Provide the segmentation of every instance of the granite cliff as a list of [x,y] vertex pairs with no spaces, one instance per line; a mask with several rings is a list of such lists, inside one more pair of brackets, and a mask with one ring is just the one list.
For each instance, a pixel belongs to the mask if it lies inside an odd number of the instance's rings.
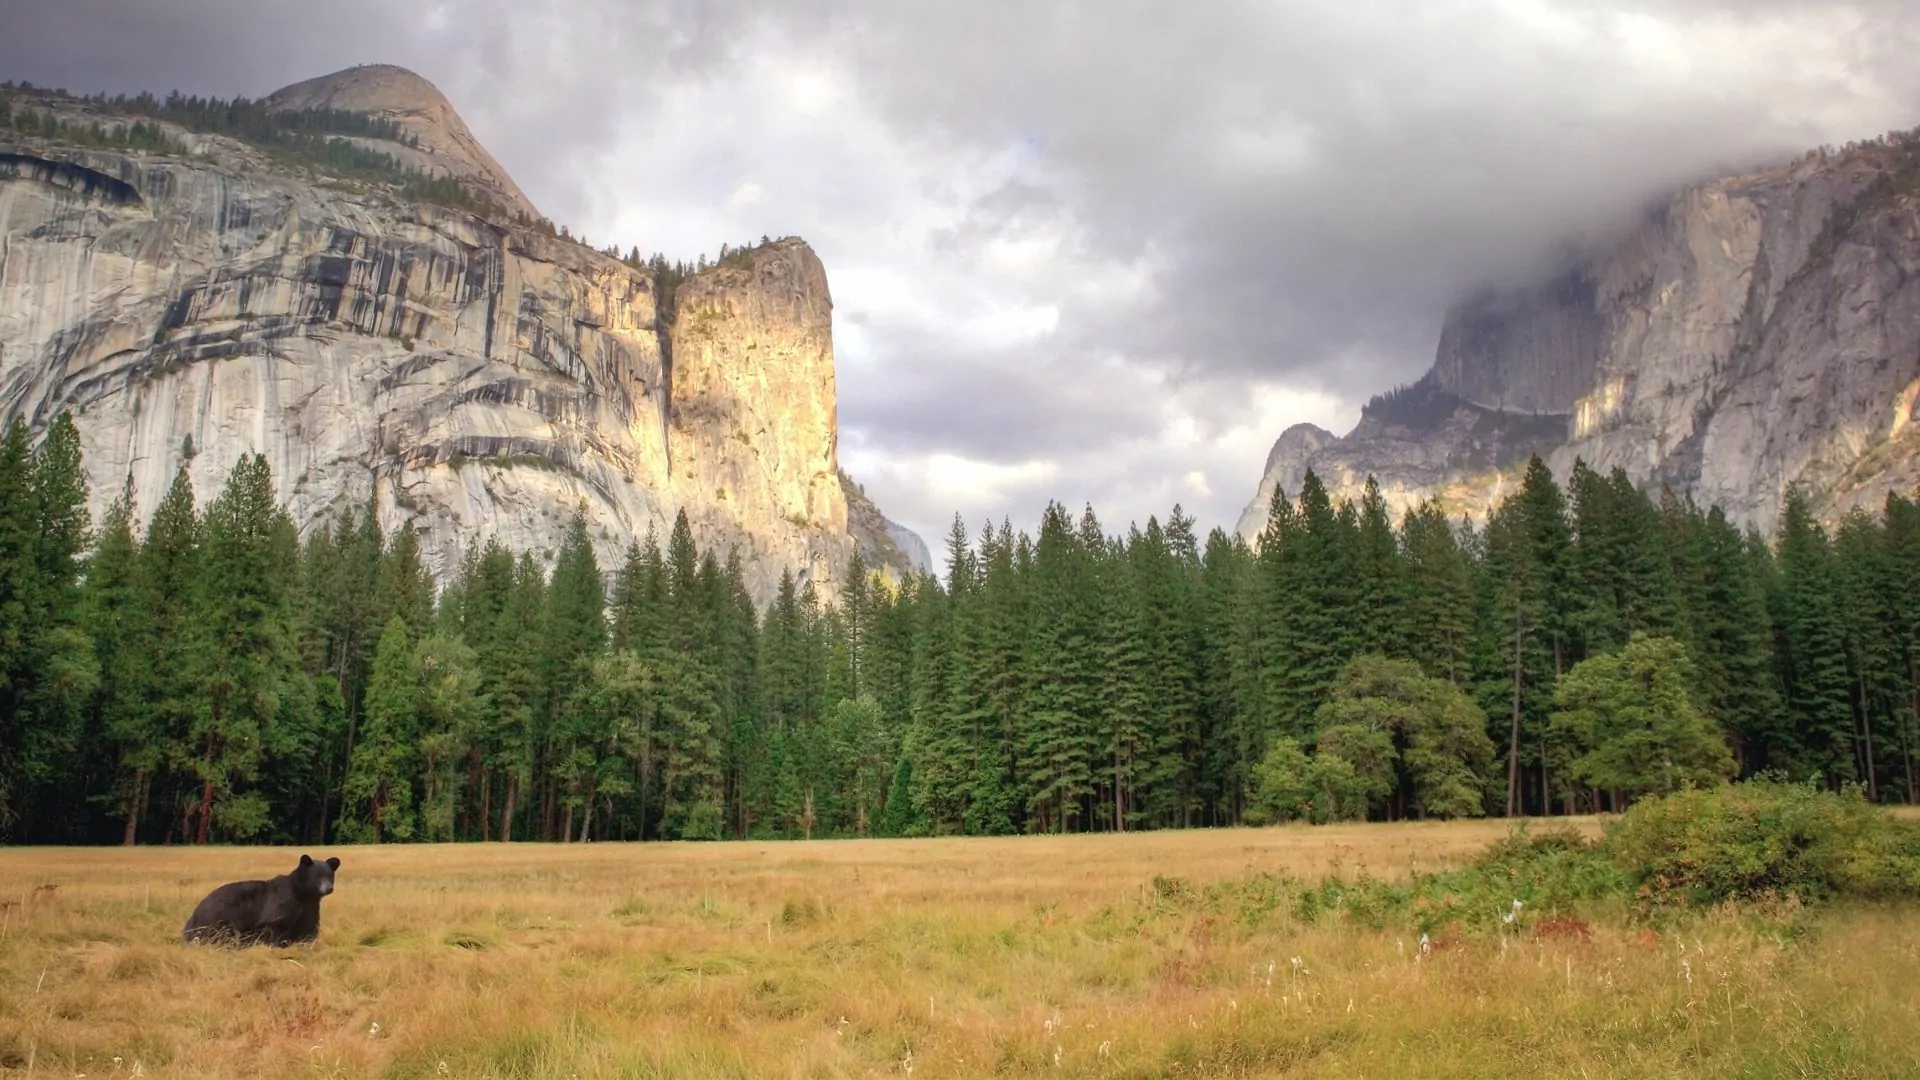
[[[444,580],[465,550],[491,537],[550,558],[566,519],[583,502],[603,568],[615,567],[627,544],[685,511],[702,546],[740,553],[755,600],[770,601],[782,570],[835,589],[856,546],[838,468],[830,292],[820,259],[798,238],[763,243],[671,287],[656,276],[533,225],[534,209],[429,83],[396,68],[361,68],[287,88],[268,102],[373,113],[399,123],[405,142],[366,138],[408,168],[451,178],[509,214],[480,214],[405,197],[395,186],[295,162],[244,141],[159,121],[166,144],[156,151],[65,137],[46,123],[0,130],[0,419],[19,415],[37,427],[70,409],[81,430],[97,516],[130,475],[143,522],[179,466],[187,466],[201,500],[213,498],[238,455],[259,450],[271,462],[280,493],[303,532],[345,505],[375,505],[385,528],[417,530],[432,570]],[[110,106],[44,95],[14,102],[79,129],[117,123]]]
[[1433,366],[1418,383],[1375,398],[1346,437],[1291,429],[1274,445],[1259,494],[1240,520],[1241,535],[1258,534],[1275,483],[1292,494],[1310,466],[1339,498],[1355,498],[1370,472],[1396,509],[1435,495],[1455,513],[1480,515],[1509,489],[1533,452],[1564,478],[1577,458],[1603,473],[1619,466],[1644,487],[1664,485],[1722,507],[1737,521],[1772,530],[1790,484],[1801,483],[1828,519],[1920,483],[1920,437],[1913,426],[1920,389],[1920,136],[1897,135],[1687,187],[1659,204],[1627,232],[1574,255],[1551,279],[1526,289],[1477,294],[1448,313]]

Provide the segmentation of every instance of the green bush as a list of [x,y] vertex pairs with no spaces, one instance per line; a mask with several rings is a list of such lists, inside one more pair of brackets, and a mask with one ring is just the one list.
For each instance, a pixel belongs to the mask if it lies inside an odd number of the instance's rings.
[[1609,829],[1606,844],[1615,864],[1628,876],[1637,898],[1646,904],[1708,906],[1724,901],[1791,895],[1807,902],[1839,897],[1887,898],[1920,896],[1920,831],[1869,804],[1855,788],[1837,794],[1812,786],[1758,778],[1745,783],[1708,790],[1693,790],[1637,803]]
[[[1855,789],[1837,795],[1815,787],[1764,779],[1706,790],[1691,790],[1639,802],[1597,841],[1569,827],[1533,832],[1523,823],[1464,865],[1398,880],[1330,877],[1312,883],[1278,872],[1209,886],[1200,902],[1251,927],[1283,914],[1306,923],[1340,922],[1371,928],[1478,935],[1528,933],[1539,920],[1562,917],[1627,916],[1631,908],[1682,911],[1735,901],[1793,897],[1808,903],[1831,899],[1896,900],[1920,898],[1920,823],[1901,820],[1866,802]],[[1187,908],[1196,900],[1186,882],[1158,878],[1152,896],[1161,911]]]
[[1324,922],[1337,919],[1374,929],[1401,927],[1425,933],[1448,927],[1466,933],[1521,932],[1540,918],[1571,914],[1620,899],[1628,892],[1626,881],[1600,845],[1569,829],[1532,834],[1523,826],[1463,867],[1396,881],[1365,877],[1353,881],[1334,877],[1311,885],[1279,875],[1265,875],[1242,884],[1237,899],[1243,920],[1254,921],[1283,906],[1300,922]]

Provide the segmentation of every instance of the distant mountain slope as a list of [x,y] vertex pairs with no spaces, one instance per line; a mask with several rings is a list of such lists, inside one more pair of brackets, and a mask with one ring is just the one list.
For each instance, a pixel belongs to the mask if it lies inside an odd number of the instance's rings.
[[1353,431],[1341,438],[1282,435],[1238,531],[1257,535],[1274,484],[1293,494],[1309,466],[1327,480],[1336,497],[1356,497],[1369,471],[1399,509],[1433,495],[1457,512],[1480,513],[1515,482],[1530,453],[1538,451],[1562,477],[1578,457],[1603,473],[1617,466],[1642,485],[1665,484],[1723,508],[1738,522],[1773,528],[1789,484],[1803,483],[1828,518],[1920,483],[1920,434],[1913,423],[1920,391],[1920,136],[1905,134],[1805,156],[1787,165],[1696,185],[1674,195],[1626,234],[1577,258],[1551,279],[1530,288],[1476,296],[1448,314],[1432,369],[1416,386],[1376,399]]

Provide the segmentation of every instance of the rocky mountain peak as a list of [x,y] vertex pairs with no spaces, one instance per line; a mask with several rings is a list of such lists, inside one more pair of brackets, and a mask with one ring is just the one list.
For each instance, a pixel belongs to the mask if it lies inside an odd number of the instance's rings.
[[385,64],[360,65],[293,84],[274,92],[267,100],[268,105],[289,110],[316,108],[371,113],[397,122],[405,134],[418,140],[418,147],[397,148],[386,142],[375,148],[402,158],[402,164],[458,180],[510,211],[534,220],[542,216],[505,170],[480,143],[447,98],[431,81],[404,67]]
[[1276,484],[1291,494],[1308,467],[1324,480],[1335,499],[1356,498],[1370,474],[1395,512],[1432,497],[1451,515],[1482,516],[1510,490],[1536,453],[1562,479],[1578,461],[1604,474],[1618,468],[1643,489],[1668,488],[1765,532],[1775,526],[1790,485],[1805,486],[1817,514],[1833,522],[1853,508],[1877,509],[1890,491],[1912,492],[1920,475],[1920,130],[1805,153],[1792,162],[1687,186],[1610,240],[1574,254],[1562,271],[1532,285],[1474,296],[1448,314],[1431,370],[1416,384],[1379,397],[1351,432],[1335,440],[1283,435],[1239,527],[1242,536],[1256,537]]

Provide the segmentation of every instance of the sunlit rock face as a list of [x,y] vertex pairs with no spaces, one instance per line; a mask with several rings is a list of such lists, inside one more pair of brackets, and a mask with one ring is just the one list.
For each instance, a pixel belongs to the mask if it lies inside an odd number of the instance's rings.
[[[573,509],[583,504],[603,570],[612,571],[629,543],[655,529],[663,545],[676,513],[685,510],[701,546],[741,556],[750,592],[764,605],[785,569],[832,593],[856,545],[837,468],[831,300],[821,261],[797,238],[769,243],[679,285],[676,321],[664,318],[653,277],[563,238],[281,168],[242,143],[176,132],[190,150],[183,157],[80,149],[33,139],[0,142],[0,414],[40,425],[71,409],[81,429],[97,518],[130,475],[139,519],[147,520],[178,467],[186,465],[202,502],[214,497],[239,454],[260,451],[271,463],[281,496],[304,532],[345,506],[375,506],[386,529],[416,529],[435,575],[448,579],[465,551],[493,537],[550,561]],[[366,101],[320,96],[337,107],[365,107]]]
[[1804,483],[1818,511],[1830,521],[1854,506],[1877,507],[1891,490],[1910,492],[1920,479],[1920,439],[1913,426],[1920,377],[1920,151],[1876,142],[1691,187],[1675,195],[1628,232],[1578,258],[1549,281],[1530,288],[1475,297],[1449,313],[1432,370],[1419,385],[1373,407],[1348,436],[1276,455],[1239,531],[1257,534],[1272,486],[1315,468],[1340,498],[1356,498],[1369,470],[1399,506],[1433,494],[1458,513],[1481,514],[1512,488],[1533,451],[1563,479],[1578,458],[1604,473],[1618,466],[1643,486],[1667,485],[1768,532],[1776,524],[1789,484]]

